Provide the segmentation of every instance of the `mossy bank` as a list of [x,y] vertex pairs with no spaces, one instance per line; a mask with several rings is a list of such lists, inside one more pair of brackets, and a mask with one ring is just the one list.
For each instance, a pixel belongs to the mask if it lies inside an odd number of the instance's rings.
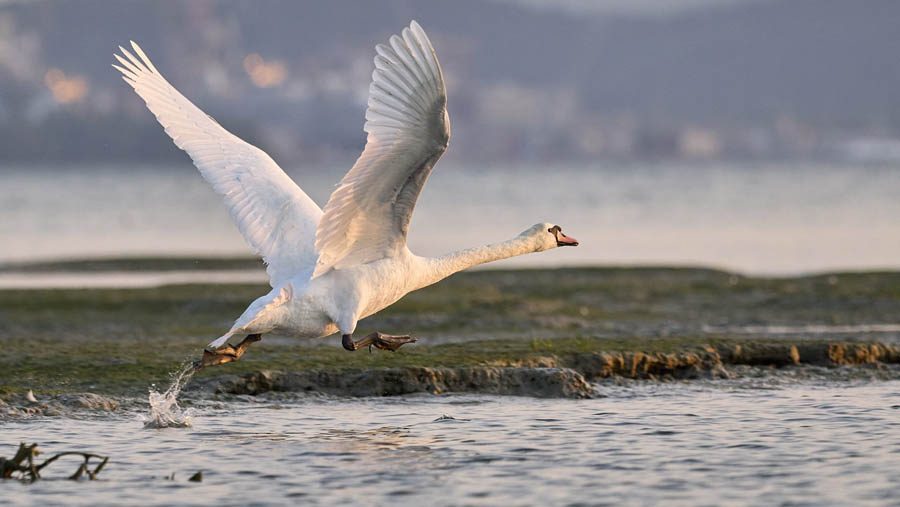
[[[421,340],[394,353],[341,350],[336,339],[304,342],[272,336],[253,346],[242,361],[198,373],[194,385],[209,392],[253,392],[252,382],[274,389],[306,390],[355,395],[377,395],[422,392],[472,391],[551,396],[583,396],[591,380],[608,376],[639,378],[692,378],[738,374],[733,366],[748,365],[783,368],[810,365],[837,368],[852,364],[871,368],[896,363],[900,333],[894,329],[900,319],[900,273],[837,273],[795,278],[756,278],[707,269],[639,268],[599,268],[548,270],[483,271],[459,274],[440,284],[412,294],[385,311],[361,322],[359,332],[411,333]],[[267,290],[261,285],[185,285],[145,289],[49,290],[0,290],[0,390],[20,395],[30,389],[50,395],[89,392],[115,396],[141,396],[152,383],[161,384],[185,360],[197,358],[204,344],[223,332],[250,301]],[[257,375],[255,380],[241,381],[242,375]]]

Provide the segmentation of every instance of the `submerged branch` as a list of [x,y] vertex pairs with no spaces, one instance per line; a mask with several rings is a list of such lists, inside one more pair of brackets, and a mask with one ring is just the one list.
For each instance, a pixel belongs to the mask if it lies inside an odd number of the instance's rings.
[[[36,444],[29,444],[21,443],[13,459],[7,459],[0,457],[0,476],[4,479],[15,479],[27,482],[33,482],[41,478],[40,473],[44,468],[61,457],[70,455],[81,456],[83,460],[74,474],[69,477],[70,480],[77,480],[86,474],[90,480],[94,480],[108,462],[108,457],[90,453],[70,451],[55,454],[38,465],[34,462],[40,452]],[[92,469],[90,460],[99,461]]]

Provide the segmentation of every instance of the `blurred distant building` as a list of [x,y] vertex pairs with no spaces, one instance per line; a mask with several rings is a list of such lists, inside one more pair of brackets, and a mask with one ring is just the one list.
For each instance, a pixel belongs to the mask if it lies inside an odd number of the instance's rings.
[[[833,158],[855,161],[897,161],[900,130],[900,59],[896,58],[896,19],[900,19],[900,1],[872,0],[865,9],[851,2],[822,2],[814,0],[691,2],[692,7],[657,10],[621,2],[469,0],[426,2],[343,0],[320,2],[222,0],[181,2],[61,0],[0,3],[0,162],[184,160],[131,91],[109,66],[114,48],[138,39],[170,81],[228,128],[288,163],[351,159],[365,143],[362,125],[375,45],[416,17],[431,34],[445,69],[454,137],[447,157],[459,161],[590,161],[599,159],[678,160]],[[811,11],[816,12],[816,27],[807,22]]]
[[716,133],[711,130],[694,127],[685,128],[680,134],[679,141],[679,151],[682,157],[690,159],[701,159],[706,160],[718,158],[721,153],[721,148],[719,139]]
[[838,143],[835,147],[838,156],[850,162],[857,163],[891,163],[900,164],[900,139],[872,137],[862,137]]

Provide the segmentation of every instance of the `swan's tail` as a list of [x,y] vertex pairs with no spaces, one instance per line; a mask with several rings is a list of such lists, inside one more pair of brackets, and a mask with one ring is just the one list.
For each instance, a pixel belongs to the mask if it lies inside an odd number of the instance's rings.
[[228,332],[210,343],[206,347],[214,350],[224,346],[231,337],[237,334],[264,334],[276,327],[277,320],[275,310],[291,300],[293,296],[293,287],[289,282],[279,290],[274,290],[266,295],[259,298],[253,302],[237,320]]
[[228,339],[234,335],[236,330],[233,328],[229,332],[211,342],[207,346],[207,348],[214,350],[219,348],[223,346],[227,343]]

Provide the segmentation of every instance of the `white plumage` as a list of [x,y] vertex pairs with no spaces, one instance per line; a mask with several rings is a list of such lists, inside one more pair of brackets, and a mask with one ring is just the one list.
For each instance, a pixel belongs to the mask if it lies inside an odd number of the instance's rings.
[[316,244],[319,254],[316,275],[331,269],[360,264],[395,255],[406,246],[406,235],[415,203],[433,165],[446,149],[449,138],[449,122],[446,112],[447,99],[443,77],[430,41],[416,22],[402,31],[402,37],[392,35],[389,46],[378,44],[364,130],[368,133],[365,150],[330,197],[316,235]]
[[307,272],[309,276],[317,258],[313,238],[322,213],[319,208],[266,153],[231,134],[177,91],[159,72],[138,45],[131,42],[136,55],[121,47],[122,56],[114,55],[123,66],[114,65],[145,102],[177,146],[187,152],[202,175],[225,201],[232,217],[247,242],[266,262],[271,285],[275,287],[300,273]]
[[137,44],[132,42],[133,53],[120,47],[121,55],[114,55],[121,65],[114,65],[143,100],[178,147],[187,152],[202,175],[223,198],[237,226],[249,245],[265,260],[273,291],[252,303],[227,334],[209,344],[218,348],[236,333],[258,334],[272,332],[305,337],[325,336],[338,331],[347,336],[354,331],[358,320],[379,311],[409,292],[428,285],[471,265],[575,243],[552,224],[537,224],[509,241],[429,259],[412,255],[405,243],[414,206],[431,169],[446,149],[450,134],[444,78],[435,51],[425,32],[415,21],[399,35],[392,36],[388,45],[378,45],[364,128],[368,135],[365,150],[329,198],[323,212],[266,153],[231,134],[171,86]]

